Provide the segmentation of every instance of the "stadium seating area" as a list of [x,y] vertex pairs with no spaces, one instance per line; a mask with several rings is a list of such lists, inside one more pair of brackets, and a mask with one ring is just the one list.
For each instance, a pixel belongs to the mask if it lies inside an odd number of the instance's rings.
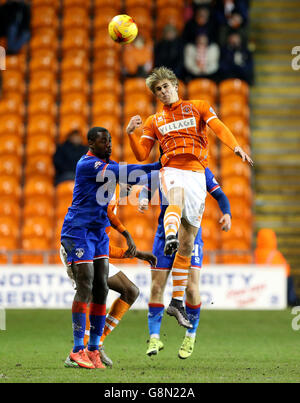
[[[125,0],[126,8],[121,8],[122,0],[62,0],[32,0],[32,35],[29,45],[25,47],[20,54],[7,56],[7,70],[3,72],[3,93],[0,104],[0,263],[59,263],[58,249],[62,222],[72,198],[73,181],[63,182],[55,188],[53,184],[54,172],[52,158],[57,144],[63,141],[71,130],[79,129],[84,139],[89,126],[100,125],[108,128],[112,135],[113,143],[113,160],[135,162],[127,138],[123,134],[130,117],[138,113],[144,118],[161,106],[155,104],[151,93],[146,89],[144,79],[139,77],[122,79],[122,60],[124,49],[111,41],[107,34],[107,24],[113,16],[122,12],[133,15],[142,34],[150,40],[155,32],[159,35],[165,23],[172,22],[180,31],[183,27],[182,13],[184,1],[161,0],[152,3],[141,0]],[[233,218],[233,227],[229,233],[221,233],[218,222],[220,216],[216,202],[209,195],[203,221],[203,231],[205,250],[213,254],[206,257],[205,262],[242,263],[251,262],[252,227],[248,227],[252,216],[251,173],[249,167],[241,162],[230,150],[220,144],[212,133],[210,137],[210,167],[220,181],[231,203]],[[180,82],[180,95],[184,98],[201,98],[209,101],[246,150],[250,148],[249,113],[249,85],[238,79],[228,79],[218,85],[208,79],[195,79],[186,84]],[[136,206],[120,206],[119,211],[120,217],[131,233],[139,248],[151,250],[159,207],[151,208],[143,215],[137,212]],[[125,245],[119,234],[112,230],[112,243]],[[158,160],[158,150],[154,149],[149,160]],[[154,3],[156,4],[156,22],[152,17]],[[23,254],[7,253],[18,249],[23,250]],[[224,252],[216,257],[213,252],[217,250]],[[241,251],[240,255],[233,254],[235,250]]]

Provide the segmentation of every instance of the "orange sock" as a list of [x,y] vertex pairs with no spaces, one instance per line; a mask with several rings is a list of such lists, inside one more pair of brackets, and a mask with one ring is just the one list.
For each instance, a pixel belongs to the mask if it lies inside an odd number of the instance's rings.
[[181,219],[181,214],[182,212],[180,207],[176,205],[169,205],[166,210],[164,217],[164,221],[165,237],[166,237],[170,235],[176,235],[178,231],[180,225]]
[[189,271],[191,263],[191,257],[181,256],[177,251],[173,264],[172,269],[173,289],[172,298],[177,299],[183,301],[185,291],[187,284]]
[[124,315],[129,309],[131,305],[130,305],[118,297],[113,303],[107,315],[104,330],[102,336],[100,340],[100,346],[102,345],[105,338],[116,327]]

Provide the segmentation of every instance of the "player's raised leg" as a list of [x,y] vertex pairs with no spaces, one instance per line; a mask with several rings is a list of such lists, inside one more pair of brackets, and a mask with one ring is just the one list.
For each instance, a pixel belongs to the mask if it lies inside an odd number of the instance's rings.
[[188,282],[188,278],[191,262],[191,257],[194,245],[195,238],[198,232],[198,228],[191,225],[183,218],[180,227],[178,235],[179,243],[179,248],[177,253],[176,253],[172,268],[173,290],[171,302],[167,310],[168,314],[175,317],[180,325],[187,328],[192,328],[192,325],[189,320],[184,308],[183,301],[186,286]]
[[200,319],[201,300],[200,295],[199,285],[200,277],[200,270],[192,268],[190,270],[186,292],[186,312],[190,322],[193,326],[192,329],[187,329],[184,339],[178,353],[178,358],[185,359],[190,357],[193,352],[196,338],[196,334]]
[[148,348],[146,352],[147,356],[157,355],[159,351],[164,348],[162,341],[160,339],[160,331],[162,319],[164,312],[164,292],[168,277],[170,272],[170,268],[161,269],[151,269],[151,284],[150,297],[148,307],[148,320],[149,336],[150,336]]

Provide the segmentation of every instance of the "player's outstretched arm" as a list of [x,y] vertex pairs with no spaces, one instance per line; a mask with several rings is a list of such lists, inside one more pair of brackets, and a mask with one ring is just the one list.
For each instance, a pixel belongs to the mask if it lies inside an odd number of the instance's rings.
[[226,195],[222,190],[220,187],[211,193],[212,198],[213,196],[218,203],[219,207],[223,214],[223,215],[219,221],[221,225],[221,229],[226,232],[228,232],[231,228],[231,214],[230,203]]
[[126,131],[128,135],[131,148],[135,156],[138,161],[143,161],[147,159],[152,149],[155,140],[147,136],[143,136],[140,138],[135,135],[134,131],[138,128],[142,126],[142,120],[140,116],[136,115],[131,118],[127,127]]

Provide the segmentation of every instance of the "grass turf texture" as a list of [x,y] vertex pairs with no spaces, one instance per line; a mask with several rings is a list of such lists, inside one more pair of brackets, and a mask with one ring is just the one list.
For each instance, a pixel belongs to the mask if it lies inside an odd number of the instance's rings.
[[0,383],[34,382],[39,383],[74,382],[121,383],[162,383],[243,382],[300,382],[300,331],[294,331],[291,326],[293,316],[290,311],[202,311],[198,335],[193,355],[188,360],[180,360],[177,356],[178,350],[184,336],[185,330],[177,325],[175,319],[164,315],[161,338],[166,347],[158,355],[151,358],[145,355],[147,346],[146,341],[148,337],[146,311],[129,311],[120,324],[105,341],[106,351],[114,362],[114,368],[104,371],[64,368],[63,363],[72,346],[71,312],[58,310],[8,310],[6,314],[7,318],[6,331],[0,331]]

